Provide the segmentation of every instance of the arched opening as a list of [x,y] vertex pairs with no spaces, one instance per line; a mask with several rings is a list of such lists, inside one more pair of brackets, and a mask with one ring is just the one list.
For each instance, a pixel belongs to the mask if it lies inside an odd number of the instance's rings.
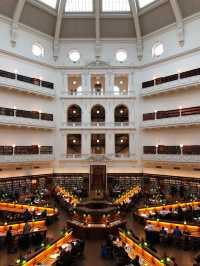
[[82,112],[80,106],[76,105],[72,105],[68,108],[67,115],[67,122],[70,126],[70,124],[76,125],[80,125],[81,123],[82,118],[81,115],[82,117]]
[[119,125],[117,124],[122,125],[128,125],[129,121],[129,113],[128,108],[124,105],[120,105],[115,108],[114,119],[116,124]]
[[91,112],[91,121],[92,125],[105,125],[105,110],[103,106],[99,105],[96,105],[92,107]]
[[115,134],[115,153],[116,157],[128,157],[129,155],[129,135],[127,134]]

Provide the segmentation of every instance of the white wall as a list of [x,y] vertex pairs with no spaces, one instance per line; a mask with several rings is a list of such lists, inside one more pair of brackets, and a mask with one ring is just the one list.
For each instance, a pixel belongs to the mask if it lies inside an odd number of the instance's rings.
[[[2,69],[13,72],[17,70],[19,74],[40,78],[55,83],[56,96],[55,99],[48,99],[43,97],[24,94],[12,91],[0,90],[0,106],[7,107],[15,107],[28,110],[41,110],[42,112],[53,113],[56,120],[56,129],[53,131],[34,130],[0,127],[0,141],[1,145],[30,145],[34,144],[47,145],[53,145],[57,162],[60,158],[60,154],[65,152],[65,138],[67,133],[71,133],[70,131],[61,133],[60,129],[62,122],[66,121],[66,110],[68,106],[75,103],[80,105],[84,111],[85,121],[90,121],[90,109],[92,105],[99,103],[105,106],[107,112],[106,116],[107,121],[113,121],[113,115],[114,106],[118,104],[125,104],[129,106],[131,117],[131,121],[135,122],[136,130],[131,130],[132,147],[131,148],[136,154],[136,158],[140,160],[143,145],[154,145],[158,144],[173,145],[186,144],[184,145],[200,144],[199,137],[199,128],[197,127],[141,131],[140,125],[142,114],[156,110],[166,110],[181,107],[190,107],[199,105],[200,93],[198,88],[154,96],[145,99],[140,97],[141,87],[141,83],[154,77],[169,75],[177,72],[178,70],[183,71],[199,67],[200,57],[200,35],[197,33],[200,26],[200,19],[188,19],[185,23],[185,44],[182,48],[178,45],[176,33],[176,28],[173,26],[150,35],[144,38],[144,55],[142,60],[138,61],[135,42],[134,40],[118,40],[102,41],[102,60],[110,64],[110,67],[102,70],[106,74],[109,70],[113,73],[122,71],[126,73],[133,72],[133,83],[130,87],[135,90],[136,99],[131,99],[103,100],[79,99],[61,100],[60,96],[64,90],[66,81],[65,78],[66,74],[76,72],[83,73],[87,72],[96,73],[97,69],[92,69],[88,70],[87,65],[95,60],[95,45],[94,41],[88,40],[62,40],[58,59],[55,61],[53,57],[52,46],[52,39],[44,35],[24,27],[19,27],[16,47],[12,47],[10,41],[10,23],[0,20],[0,33],[2,37],[0,44],[0,69]],[[153,59],[151,53],[152,46],[158,41],[164,42],[165,52],[161,57]],[[31,52],[31,47],[34,42],[40,43],[45,48],[45,56],[42,58],[35,57]],[[117,62],[115,58],[115,52],[121,48],[127,50],[128,56],[128,60],[122,64]],[[68,54],[71,49],[76,49],[80,50],[81,56],[81,61],[75,64],[68,59]],[[132,165],[132,161],[119,164],[125,167]],[[62,162],[63,166],[70,166],[70,162]],[[92,131],[85,132],[89,135]],[[76,167],[75,161],[72,167]],[[107,129],[105,133],[110,133]],[[80,161],[76,166],[80,166]]]

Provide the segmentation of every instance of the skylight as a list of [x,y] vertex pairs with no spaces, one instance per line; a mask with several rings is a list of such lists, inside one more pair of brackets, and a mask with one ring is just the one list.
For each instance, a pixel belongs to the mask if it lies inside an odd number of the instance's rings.
[[129,1],[127,0],[102,0],[102,11],[105,12],[129,12],[130,10]]
[[138,0],[139,2],[139,7],[142,8],[156,1],[157,0]]
[[86,12],[93,12],[93,0],[67,0],[66,6],[65,8],[65,12],[73,12],[77,13]]
[[55,9],[57,5],[57,0],[38,0],[41,2]]

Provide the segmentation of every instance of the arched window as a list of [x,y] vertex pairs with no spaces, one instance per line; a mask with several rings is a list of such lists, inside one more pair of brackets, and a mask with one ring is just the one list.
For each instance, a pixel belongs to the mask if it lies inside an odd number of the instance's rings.
[[105,122],[105,110],[103,106],[99,105],[96,105],[92,107],[91,112],[91,122],[94,123],[101,123]]
[[124,105],[118,105],[115,109],[114,117],[115,121],[115,123],[128,123],[129,121],[129,113],[128,108]]
[[70,123],[75,124],[80,124],[82,119],[82,112],[80,106],[76,105],[72,105],[68,108],[67,115],[67,123],[70,124]]

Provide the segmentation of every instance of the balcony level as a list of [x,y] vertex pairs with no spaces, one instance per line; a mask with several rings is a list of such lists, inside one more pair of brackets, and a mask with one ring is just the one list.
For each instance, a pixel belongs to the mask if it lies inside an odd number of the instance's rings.
[[184,108],[180,107],[179,109],[170,110],[166,111],[156,111],[152,113],[147,113],[143,114],[143,120],[141,124],[142,129],[143,128],[155,128],[172,127],[189,126],[196,125],[200,125],[200,106],[195,106],[197,107]]
[[143,160],[148,161],[166,162],[183,163],[200,163],[200,155],[178,155],[154,154],[144,154],[142,157]]
[[0,125],[5,126],[12,126],[19,127],[34,128],[51,130],[55,128],[55,124],[53,120],[53,114],[44,113],[36,111],[31,111],[23,110],[8,108],[0,107]]
[[30,94],[35,94],[40,95],[46,97],[55,97],[55,95],[54,84],[50,82],[41,80],[36,78],[33,78],[9,72],[2,70],[0,70],[0,88],[3,89],[15,90],[24,92]]
[[7,156],[0,155],[0,163],[18,163],[35,162],[51,161],[55,159],[53,154],[41,154],[39,155],[11,155],[13,156],[5,155]]
[[156,78],[157,79],[147,81],[142,83],[142,87],[141,94],[144,97],[155,95],[157,94],[169,92],[184,89],[189,89],[200,85],[200,69],[194,69],[192,70],[173,74],[168,76]]
[[19,162],[24,163],[22,162],[42,161],[49,161],[54,160],[53,147],[51,146],[42,146],[38,145],[24,146],[18,146],[12,145],[14,146],[0,146],[0,163],[15,163]]
[[200,145],[185,145],[181,144],[178,146],[167,146],[163,145],[149,146],[144,146],[143,148],[143,152],[142,159],[146,161],[172,162],[183,163],[199,163],[200,161]]

